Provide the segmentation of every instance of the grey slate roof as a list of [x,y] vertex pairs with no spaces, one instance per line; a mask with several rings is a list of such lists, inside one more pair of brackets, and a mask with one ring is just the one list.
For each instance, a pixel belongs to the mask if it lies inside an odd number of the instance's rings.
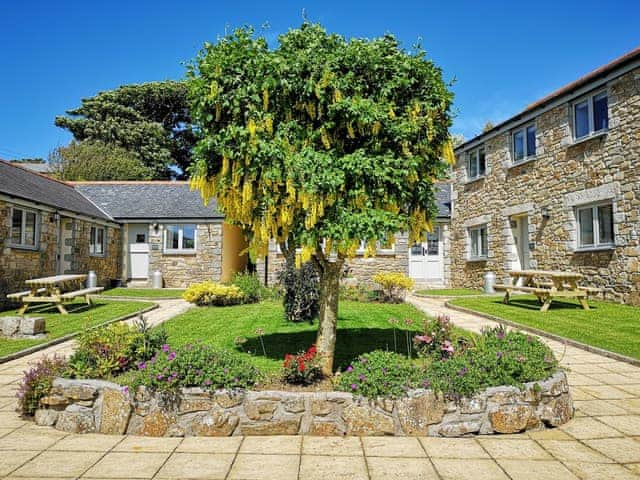
[[74,182],[75,188],[116,220],[169,219],[216,219],[224,217],[217,211],[215,201],[211,201],[208,206],[204,206],[202,199],[198,191],[191,191],[187,182],[154,182]]
[[451,197],[452,183],[439,183],[435,185],[436,189],[436,200],[439,218],[451,218]]
[[50,178],[5,161],[0,161],[0,193],[56,208],[73,212],[95,218],[110,220],[108,216],[70,185]]

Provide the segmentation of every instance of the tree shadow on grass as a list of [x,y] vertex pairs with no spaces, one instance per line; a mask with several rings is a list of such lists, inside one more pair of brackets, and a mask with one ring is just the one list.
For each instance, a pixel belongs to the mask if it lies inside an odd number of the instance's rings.
[[[394,351],[394,331],[391,327],[387,329],[375,328],[338,328],[337,335],[334,369],[343,368],[349,365],[351,361],[360,355],[376,349]],[[287,333],[275,333],[263,335],[263,339],[267,358],[275,360],[283,360],[286,353],[294,354],[306,349],[316,341],[316,331],[302,331]],[[396,329],[396,352],[403,355],[407,354],[407,331],[409,342],[419,332]],[[248,337],[247,341],[239,351],[249,351],[258,358],[263,356],[262,346],[259,337]]]
[[[518,307],[530,310],[534,310],[540,312],[541,304],[537,299],[535,299],[512,297],[509,302],[508,306]],[[557,299],[553,299],[548,311],[559,310],[583,310],[583,309],[579,302],[569,302]],[[491,303],[504,305],[502,299],[496,299]],[[589,309],[594,310],[598,308],[591,304]]]

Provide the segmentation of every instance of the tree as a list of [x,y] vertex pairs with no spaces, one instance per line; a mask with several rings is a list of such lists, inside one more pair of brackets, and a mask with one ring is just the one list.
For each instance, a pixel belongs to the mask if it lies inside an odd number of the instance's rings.
[[80,107],[67,111],[67,116],[58,116],[55,120],[56,126],[69,130],[77,141],[99,141],[105,144],[124,148],[134,155],[147,167],[153,170],[153,178],[166,178],[172,174],[169,167],[176,166],[184,171],[191,162],[191,150],[195,142],[195,137],[191,127],[187,96],[188,90],[185,82],[165,81],[122,86],[114,90],[104,91],[90,98],[83,99]]
[[153,178],[153,170],[147,167],[134,155],[124,148],[106,144],[96,141],[89,141],[79,142],[73,141],[66,147],[60,147],[54,150],[49,156],[49,162],[53,174],[62,180],[77,181],[137,180],[147,180]]
[[206,44],[190,68],[191,112],[201,136],[194,150],[195,161],[191,171],[193,188],[199,188],[206,202],[214,196],[227,220],[242,227],[248,236],[251,257],[265,256],[270,238],[278,242],[287,257],[300,247],[299,262],[313,261],[318,271],[321,291],[317,347],[324,375],[332,375],[337,325],[339,280],[345,260],[354,255],[362,239],[367,243],[367,252],[374,254],[377,242],[392,242],[396,231],[409,231],[411,242],[422,238],[436,216],[433,182],[445,173],[446,161],[453,162],[453,151],[449,133],[452,95],[442,78],[441,70],[425,57],[425,53],[418,45],[413,53],[405,51],[391,34],[373,40],[345,38],[327,32],[319,25],[307,23],[279,37],[279,47],[270,51],[264,38],[254,38],[252,29],[239,29],[215,44]]
[[493,129],[496,126],[489,120],[488,119],[485,123],[484,127],[483,125],[482,133],[485,133]]

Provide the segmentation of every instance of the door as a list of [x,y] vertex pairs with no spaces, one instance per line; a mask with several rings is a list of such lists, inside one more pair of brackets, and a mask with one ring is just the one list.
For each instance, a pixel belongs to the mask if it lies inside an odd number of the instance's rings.
[[413,279],[430,282],[441,281],[443,278],[443,263],[442,240],[442,235],[440,227],[436,226],[432,232],[428,232],[423,243],[415,243],[410,249],[409,268],[409,276]]
[[521,216],[519,217],[515,217],[512,221],[512,233],[518,258],[518,262],[517,266],[522,270],[529,269],[530,265],[529,235],[528,230],[528,216]]
[[128,224],[129,265],[130,279],[148,279],[149,261],[148,225],[144,224],[137,225],[133,224]]

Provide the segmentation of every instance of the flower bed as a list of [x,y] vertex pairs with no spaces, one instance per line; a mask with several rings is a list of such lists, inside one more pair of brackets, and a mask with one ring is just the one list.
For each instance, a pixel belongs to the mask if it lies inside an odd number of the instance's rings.
[[567,422],[573,415],[573,407],[565,373],[560,371],[546,380],[524,384],[521,388],[513,386],[488,388],[470,397],[456,401],[448,400],[428,389],[410,390],[404,397],[369,399],[347,392],[293,392],[232,389],[209,391],[202,388],[184,388],[174,391],[153,391],[142,385],[134,391],[116,384],[99,380],[81,380],[56,378],[48,395],[41,399],[41,407],[35,413],[36,424],[52,426],[61,431],[79,433],[129,434],[151,436],[299,435],[415,435],[457,437],[472,434],[512,433],[557,426]]

